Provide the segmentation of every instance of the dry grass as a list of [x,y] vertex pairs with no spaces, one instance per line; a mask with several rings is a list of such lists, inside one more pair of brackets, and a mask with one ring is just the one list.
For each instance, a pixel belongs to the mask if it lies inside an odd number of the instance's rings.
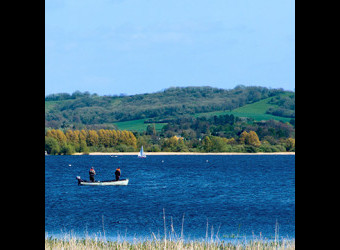
[[77,239],[73,238],[68,240],[54,239],[45,239],[45,249],[115,249],[134,249],[138,250],[157,249],[212,249],[210,250],[219,249],[295,249],[295,241],[291,240],[276,242],[254,241],[250,241],[246,243],[236,243],[218,242],[199,242],[193,241],[189,242],[177,241],[163,241],[165,240],[151,241],[137,242],[131,243],[126,241],[120,242],[101,241],[97,240],[83,239]]
[[138,250],[161,249],[177,250],[184,249],[192,250],[197,249],[212,249],[210,250],[219,249],[234,249],[232,250],[240,249],[263,249],[261,250],[270,249],[284,249],[286,250],[295,249],[295,239],[290,239],[277,241],[277,240],[272,241],[264,240],[249,240],[251,241],[242,240],[233,242],[217,241],[192,241],[174,240],[158,239],[150,240],[141,241],[135,240],[133,242],[125,241],[108,241],[96,238],[91,238],[81,239],[74,237],[69,237],[65,236],[63,239],[51,238],[45,238],[45,249],[70,249],[74,250],[87,249],[91,249],[95,250],[100,249],[131,249]]
[[89,237],[87,233],[85,238],[81,238],[73,236],[72,233],[64,233],[62,238],[45,237],[45,249],[71,249],[69,250],[91,249],[95,250],[100,249],[112,249],[147,250],[151,249],[188,250],[202,250],[228,249],[237,250],[242,249],[253,250],[257,249],[267,250],[272,249],[279,250],[283,249],[287,250],[291,250],[295,249],[295,239],[280,239],[278,235],[278,224],[276,221],[275,230],[275,236],[273,240],[263,239],[261,235],[258,239],[254,234],[251,240],[239,236],[231,237],[233,241],[225,241],[218,238],[219,230],[214,235],[213,230],[213,226],[209,237],[209,231],[208,220],[207,223],[206,234],[205,239],[188,241],[184,239],[183,234],[184,214],[182,220],[182,226],[180,235],[177,235],[173,228],[172,218],[171,216],[170,230],[167,231],[165,215],[165,211],[163,208],[164,234],[163,238],[152,233],[151,239],[139,240],[135,238],[132,240],[126,240],[119,235],[116,241],[106,240],[104,224],[104,216],[102,221],[103,227],[103,235]]

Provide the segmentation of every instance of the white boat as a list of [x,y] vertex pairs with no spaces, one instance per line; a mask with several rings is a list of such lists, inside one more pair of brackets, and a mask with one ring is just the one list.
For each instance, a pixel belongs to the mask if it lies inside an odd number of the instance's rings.
[[143,150],[143,146],[142,146],[140,151],[138,155],[138,158],[146,158],[146,156]]
[[116,181],[117,180],[100,181],[96,181],[94,182],[83,180],[79,177],[81,176],[77,176],[76,178],[78,181],[78,185],[95,186],[103,186],[120,185],[128,185],[129,179],[123,179]]

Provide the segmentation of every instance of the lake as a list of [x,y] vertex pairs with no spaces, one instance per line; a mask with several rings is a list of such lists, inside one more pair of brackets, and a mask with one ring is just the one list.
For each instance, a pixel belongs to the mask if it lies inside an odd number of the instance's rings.
[[[82,155],[78,156],[45,156],[45,232],[47,236],[59,237],[71,233],[78,237],[104,237],[111,240],[152,239],[152,237],[163,238],[165,229],[167,237],[179,238],[182,233],[186,240],[211,238],[225,240],[237,237],[261,237],[271,239],[276,235],[285,238],[295,238],[295,155],[165,155],[149,156],[145,159],[140,159],[136,156],[126,155],[113,157],[109,155]],[[88,171],[93,165],[97,174],[96,180],[113,180],[116,167],[120,166],[122,174],[120,178],[129,178],[128,186],[78,186],[76,176],[89,180]]]

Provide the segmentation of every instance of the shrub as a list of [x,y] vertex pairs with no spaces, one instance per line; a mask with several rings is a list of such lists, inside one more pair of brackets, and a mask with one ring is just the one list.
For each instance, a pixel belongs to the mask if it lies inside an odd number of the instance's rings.
[[71,155],[76,152],[75,151],[75,150],[73,146],[69,144],[66,144],[66,143],[62,145],[61,148],[60,153],[66,155]]

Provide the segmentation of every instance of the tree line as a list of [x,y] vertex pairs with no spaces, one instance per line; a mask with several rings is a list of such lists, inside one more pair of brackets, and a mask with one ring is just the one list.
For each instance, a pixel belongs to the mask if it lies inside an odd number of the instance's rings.
[[47,129],[45,133],[45,149],[48,154],[72,154],[76,152],[88,153],[91,152],[137,152],[143,144],[145,152],[287,152],[295,151],[295,128],[293,124],[285,123],[274,121],[256,122],[249,119],[241,119],[232,115],[222,115],[207,118],[205,117],[183,117],[171,120],[161,131],[156,131],[154,124],[149,124],[145,132],[133,132],[124,130],[122,131],[114,129],[88,129],[76,130],[68,129],[64,130],[60,129]]
[[45,101],[56,101],[67,100],[80,98],[87,97],[95,97],[99,96],[95,93],[93,94],[91,94],[87,91],[83,92],[79,91],[75,91],[75,92],[71,94],[67,93],[60,93],[47,95],[45,98]]
[[145,150],[154,151],[200,152],[282,152],[295,151],[295,130],[294,123],[285,123],[273,120],[258,122],[251,119],[242,119],[233,115],[224,115],[209,117],[194,117],[188,116],[169,120],[160,132],[156,132],[154,124],[149,124],[145,132],[140,134],[137,140],[143,142]]
[[54,154],[52,155],[61,154],[72,154],[76,152],[88,153],[92,151],[106,151],[111,148],[118,151],[132,151],[136,150],[137,146],[137,140],[135,136],[131,131],[109,130],[105,129],[95,130],[73,130],[69,129],[65,132],[60,129],[51,129],[46,131],[45,138],[45,149],[48,154]]

